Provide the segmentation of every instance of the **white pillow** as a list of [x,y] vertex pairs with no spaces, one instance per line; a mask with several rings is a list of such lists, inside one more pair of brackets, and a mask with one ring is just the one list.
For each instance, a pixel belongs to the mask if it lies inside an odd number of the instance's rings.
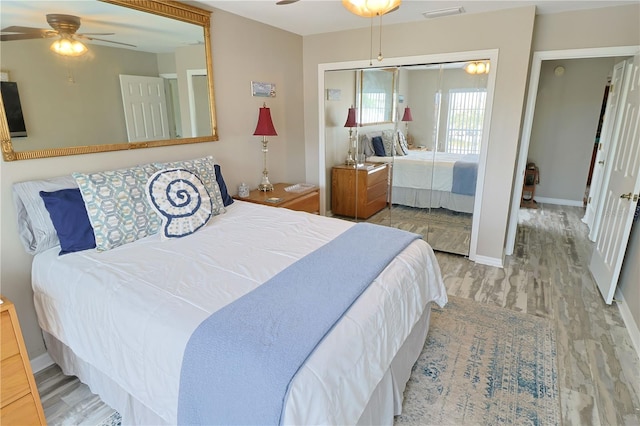
[[174,168],[157,171],[149,179],[146,186],[146,193],[150,205],[162,219],[162,225],[160,233],[163,239],[178,238],[192,234],[207,224],[213,215],[214,205],[213,201],[201,178],[193,172],[183,168]]
[[15,183],[12,188],[14,205],[16,210],[19,237],[27,253],[36,254],[60,244],[55,228],[39,192],[44,191],[50,192],[70,188],[77,188],[78,186],[74,178],[70,175],[41,180],[37,180]]

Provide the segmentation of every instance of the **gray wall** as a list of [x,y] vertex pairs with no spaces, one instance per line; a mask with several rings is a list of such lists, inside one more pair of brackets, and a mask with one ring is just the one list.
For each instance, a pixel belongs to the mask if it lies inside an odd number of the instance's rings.
[[0,58],[3,71],[8,71],[11,81],[17,82],[28,136],[14,139],[14,149],[19,151],[62,147],[69,146],[70,141],[75,145],[94,145],[127,142],[127,135],[118,74],[127,74],[158,77],[158,66],[155,54],[103,46],[91,45],[89,53],[79,58],[66,59],[49,51],[50,38],[2,43]]
[[[536,163],[540,172],[540,183],[536,189],[535,196],[555,199],[561,201],[571,201],[581,206],[585,191],[588,173],[606,84],[615,63],[615,58],[594,58],[550,61],[544,61],[542,64],[534,117],[531,134],[528,160]],[[556,76],[553,69],[562,65],[565,69],[564,75]]]
[[633,225],[625,256],[621,273],[618,284],[618,291],[622,293],[623,303],[626,303],[632,316],[636,326],[636,333],[640,326],[640,219],[637,219]]

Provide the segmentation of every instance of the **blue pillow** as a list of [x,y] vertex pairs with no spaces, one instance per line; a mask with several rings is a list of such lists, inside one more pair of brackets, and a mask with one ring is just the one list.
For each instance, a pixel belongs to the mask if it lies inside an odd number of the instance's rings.
[[40,191],[40,196],[43,200],[60,241],[61,250],[59,255],[95,248],[96,246],[94,232],[89,220],[84,201],[79,188],[73,188],[71,189],[64,189],[52,192]]
[[225,207],[233,203],[233,199],[228,193],[227,187],[225,182],[221,173],[220,165],[216,164],[214,166],[216,176],[216,180],[218,184],[221,194],[223,201]]
[[383,142],[382,137],[378,136],[372,138],[372,143],[374,151],[375,156],[379,156],[382,157],[386,156],[386,155]]

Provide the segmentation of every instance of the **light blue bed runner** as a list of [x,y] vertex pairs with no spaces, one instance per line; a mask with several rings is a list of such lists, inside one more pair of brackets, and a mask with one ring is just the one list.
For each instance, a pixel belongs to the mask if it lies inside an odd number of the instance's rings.
[[479,156],[474,154],[469,154],[454,163],[453,172],[452,193],[475,196]]
[[214,313],[197,327],[186,346],[181,372],[178,411],[178,424],[215,424],[276,425],[280,423],[289,384],[298,370],[322,339],[359,296],[393,259],[398,254],[414,240],[421,236],[393,228],[365,223],[358,223],[328,243],[293,264],[256,289]]

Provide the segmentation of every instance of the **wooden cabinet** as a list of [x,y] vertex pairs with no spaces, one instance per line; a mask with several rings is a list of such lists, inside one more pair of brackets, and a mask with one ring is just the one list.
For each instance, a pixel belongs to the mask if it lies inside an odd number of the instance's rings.
[[333,214],[364,219],[368,218],[382,209],[387,205],[389,173],[389,169],[386,163],[380,164],[365,164],[360,167],[341,165],[332,168],[332,197],[331,207]]
[[0,306],[0,363],[0,425],[45,425],[46,421],[26,350],[14,305],[11,301],[2,298],[3,302]]
[[300,192],[291,192],[285,191],[285,188],[293,184],[278,183],[274,185],[274,190],[265,192],[257,190],[251,191],[248,197],[240,197],[236,195],[232,198],[253,203],[285,208],[317,214],[319,213],[319,189],[316,185]]

